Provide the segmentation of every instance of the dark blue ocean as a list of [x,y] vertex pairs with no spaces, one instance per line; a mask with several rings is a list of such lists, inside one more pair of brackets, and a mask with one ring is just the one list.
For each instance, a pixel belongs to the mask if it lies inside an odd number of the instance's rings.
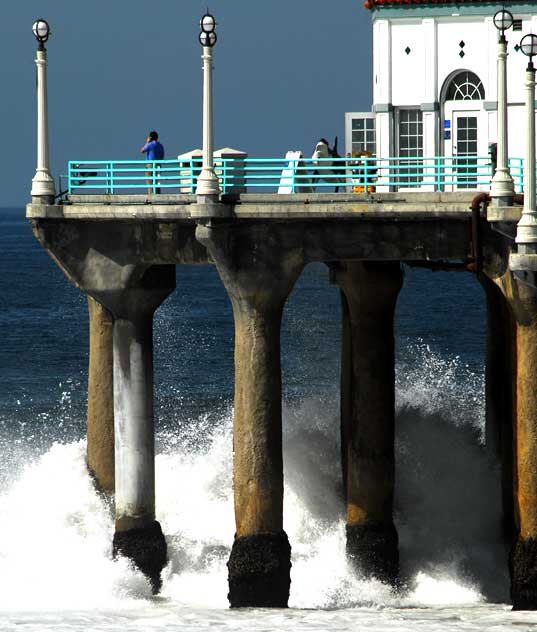
[[[22,209],[2,209],[0,213],[0,306],[0,360],[2,368],[0,387],[0,409],[3,414],[19,414],[30,406],[38,414],[64,404],[67,393],[73,417],[73,437],[82,436],[86,389],[88,349],[88,327],[85,295],[71,285],[33,236]],[[176,290],[157,312],[155,320],[157,410],[213,411],[231,403],[233,390],[233,319],[229,301],[214,266],[178,266]],[[405,284],[398,301],[396,320],[397,355],[399,363],[413,362],[419,349],[425,348],[446,358],[458,358],[463,366],[479,376],[483,374],[484,357],[485,309],[483,292],[472,274],[459,272],[447,273],[405,268]],[[338,288],[329,284],[327,267],[313,263],[306,269],[292,293],[285,311],[282,333],[283,380],[286,399],[302,398],[307,395],[333,392],[339,380],[340,309]]]
[[[509,612],[507,558],[500,539],[500,488],[498,467],[484,444],[485,297],[473,274],[463,272],[436,272],[407,268],[396,312],[396,448],[397,460],[396,521],[400,537],[402,567],[412,580],[408,595],[393,595],[386,586],[354,576],[344,561],[344,508],[340,506],[338,444],[340,309],[338,288],[330,285],[325,265],[308,265],[288,301],[281,329],[284,396],[285,526],[294,549],[290,611],[229,611],[226,607],[226,552],[233,540],[231,419],[233,390],[233,322],[230,302],[212,266],[177,266],[177,288],[155,315],[155,410],[157,425],[157,515],[168,540],[170,556],[161,597],[153,599],[144,578],[124,560],[111,561],[110,551],[113,523],[108,505],[94,492],[84,467],[88,340],[86,297],[70,283],[33,237],[23,209],[0,209],[0,534],[0,630],[234,629],[289,630],[399,629],[428,630],[485,629],[485,620],[498,629],[537,623],[534,615]],[[211,557],[206,550],[221,551]]]

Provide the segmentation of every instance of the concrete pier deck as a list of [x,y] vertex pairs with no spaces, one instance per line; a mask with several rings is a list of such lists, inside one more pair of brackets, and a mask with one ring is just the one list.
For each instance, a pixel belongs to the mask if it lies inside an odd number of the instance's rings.
[[[222,196],[221,203],[229,217],[240,219],[350,219],[375,217],[386,219],[416,219],[439,218],[461,219],[469,215],[471,202],[475,195],[475,191],[450,193],[416,193],[410,192],[359,194],[312,193],[308,194],[231,194]],[[136,219],[140,220],[165,219],[196,219],[192,211],[198,206],[196,195],[149,195],[145,194],[115,195],[86,194],[67,196],[64,201],[56,205],[28,204],[27,209],[27,219],[52,218],[79,219]]]

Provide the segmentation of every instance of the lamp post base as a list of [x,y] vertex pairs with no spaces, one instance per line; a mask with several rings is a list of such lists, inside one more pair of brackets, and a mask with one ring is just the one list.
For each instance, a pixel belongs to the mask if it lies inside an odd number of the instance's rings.
[[491,189],[491,202],[494,207],[502,207],[513,206],[514,200],[514,192],[507,193],[503,192],[498,194],[493,194]]
[[55,190],[54,181],[47,168],[38,167],[32,181],[31,193],[32,198],[46,196],[51,196],[55,197]]
[[35,205],[54,205],[55,201],[55,195],[38,195],[40,196],[33,195],[32,198],[32,204]]
[[491,183],[490,196],[492,199],[493,206],[512,206],[515,193],[514,186],[514,182],[508,171],[506,170],[497,169]]
[[529,244],[519,244],[516,253],[512,252],[509,257],[509,268],[520,282],[533,287],[537,287],[537,250],[536,245]]
[[219,181],[213,169],[209,168],[203,168],[197,180],[196,196],[220,196],[220,190]]

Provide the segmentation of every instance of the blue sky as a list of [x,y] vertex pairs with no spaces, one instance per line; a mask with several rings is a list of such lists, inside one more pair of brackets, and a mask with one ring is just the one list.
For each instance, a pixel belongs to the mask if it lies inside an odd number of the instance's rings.
[[[201,145],[202,75],[197,23],[207,5],[196,0],[93,0],[87,3],[70,0],[4,0],[0,12],[0,83],[1,87],[0,112],[3,129],[1,206],[22,206],[28,201],[31,180],[35,171],[35,41],[30,30],[35,17],[48,19],[53,32],[48,43],[51,159],[54,178],[65,172],[68,159],[138,159],[138,151],[150,129],[158,129],[169,158]],[[247,151],[252,156],[280,157],[289,149],[301,149],[309,156],[318,137],[339,137],[343,148],[344,112],[371,109],[371,20],[361,0],[213,0],[209,7],[218,20],[218,43],[215,50],[215,148],[229,146]]]

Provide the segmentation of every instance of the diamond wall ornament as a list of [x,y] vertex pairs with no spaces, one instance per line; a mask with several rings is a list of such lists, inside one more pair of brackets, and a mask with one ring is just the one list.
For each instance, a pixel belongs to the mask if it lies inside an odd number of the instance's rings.
[[411,51],[411,49],[407,46],[405,49],[405,53],[408,55]]
[[462,39],[460,43],[459,44],[459,45],[461,49],[465,47],[465,43]]

